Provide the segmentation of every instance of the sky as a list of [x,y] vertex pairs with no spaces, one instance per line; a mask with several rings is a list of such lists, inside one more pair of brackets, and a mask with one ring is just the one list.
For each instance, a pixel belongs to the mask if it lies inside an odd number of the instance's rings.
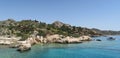
[[55,21],[59,21],[76,26],[79,26],[91,28],[97,28],[103,30],[120,30],[120,0],[0,0],[0,20],[5,20],[9,18],[17,20],[30,19],[35,19],[43,22],[50,23],[54,22]]

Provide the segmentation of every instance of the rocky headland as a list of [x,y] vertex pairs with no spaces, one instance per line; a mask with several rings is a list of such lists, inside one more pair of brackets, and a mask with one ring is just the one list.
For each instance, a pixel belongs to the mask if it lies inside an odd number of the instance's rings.
[[[93,39],[90,37],[93,37],[107,35],[116,35],[120,34],[120,31],[104,31],[97,29],[92,29],[81,27],[72,26],[68,24],[63,23],[58,21],[56,21],[51,24],[47,24],[43,22],[40,22],[36,20],[28,20],[16,21],[12,19],[7,19],[9,20],[1,21],[0,22],[0,44],[3,45],[7,45],[11,47],[12,48],[19,48],[16,50],[21,51],[26,51],[31,49],[32,45],[37,44],[43,43],[41,44],[51,43],[68,44],[77,43],[81,43],[85,41],[90,41]],[[99,39],[98,41],[100,41]]]

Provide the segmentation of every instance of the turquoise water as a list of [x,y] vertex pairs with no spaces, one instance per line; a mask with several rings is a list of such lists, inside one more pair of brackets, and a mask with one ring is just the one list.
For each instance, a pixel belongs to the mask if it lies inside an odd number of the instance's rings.
[[8,48],[1,46],[0,49],[0,58],[120,58],[120,36],[113,36],[117,39],[113,41],[109,41],[105,39],[107,39],[107,37],[97,37],[92,39],[99,39],[103,40],[101,42],[95,41],[86,42],[79,44],[51,44],[41,45],[37,45],[33,46],[31,51],[26,52],[22,53],[17,52],[16,49]]

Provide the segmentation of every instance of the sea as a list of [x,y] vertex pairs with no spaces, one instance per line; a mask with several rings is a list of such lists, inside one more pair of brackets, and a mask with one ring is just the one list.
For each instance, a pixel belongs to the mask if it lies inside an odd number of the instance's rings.
[[[117,39],[115,40],[107,40],[108,36],[106,37],[107,36],[95,37],[94,36],[93,41],[87,41],[82,43],[76,44],[40,44],[34,45],[30,51],[22,52],[20,52],[16,51],[16,48],[9,48],[4,46],[0,46],[0,58],[120,58],[120,36],[118,35],[116,36],[111,36]],[[95,41],[95,39],[100,39],[103,41]]]

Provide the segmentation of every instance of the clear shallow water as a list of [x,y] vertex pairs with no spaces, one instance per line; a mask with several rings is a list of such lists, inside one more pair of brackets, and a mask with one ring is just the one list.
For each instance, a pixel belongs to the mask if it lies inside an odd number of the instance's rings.
[[1,46],[0,49],[0,58],[120,58],[120,36],[113,36],[117,39],[113,41],[109,41],[105,39],[107,39],[107,37],[97,37],[93,39],[99,39],[103,40],[101,42],[95,41],[86,42],[79,44],[55,44],[41,45],[37,45],[33,46],[31,51],[26,52],[22,53],[17,52],[16,49],[8,48]]

